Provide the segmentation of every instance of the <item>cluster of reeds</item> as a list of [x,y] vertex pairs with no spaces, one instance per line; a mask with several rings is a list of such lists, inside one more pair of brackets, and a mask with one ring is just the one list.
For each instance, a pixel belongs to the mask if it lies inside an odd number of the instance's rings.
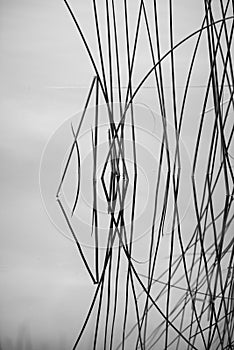
[[[167,349],[232,349],[234,345],[234,237],[231,233],[234,215],[233,208],[234,188],[232,144],[234,128],[233,69],[233,55],[234,1],[216,1],[204,0],[204,16],[201,27],[175,44],[174,36],[172,0],[168,0],[169,36],[169,50],[162,54],[159,20],[158,1],[151,0],[152,11],[149,16],[148,2],[141,0],[134,2],[137,13],[135,31],[130,40],[129,1],[123,0],[123,10],[122,27],[124,27],[126,52],[119,51],[117,8],[121,4],[113,0],[105,0],[105,7],[107,59],[104,59],[103,38],[101,34],[97,0],[91,1],[97,41],[98,58],[94,59],[93,53],[75,15],[68,2],[64,0],[89,57],[95,73],[77,130],[71,125],[73,140],[57,192],[57,200],[88,273],[95,287],[95,292],[82,327],[72,349],[78,348],[91,319],[95,319],[93,333],[92,348],[110,349],[114,348]],[[155,195],[148,239],[141,244],[145,254],[144,268],[134,257],[134,241],[136,205],[138,186],[138,175],[137,142],[135,127],[134,102],[149,77],[154,79],[154,98],[159,107],[163,132],[155,184],[150,190]],[[183,193],[181,139],[183,124],[189,116],[185,114],[192,75],[202,40],[206,42],[207,58],[207,79],[203,95],[192,159],[192,170],[188,174],[192,201],[190,209],[194,218],[190,225],[183,225],[180,203]],[[94,241],[94,268],[90,265],[79,240],[79,234],[72,226],[71,217],[79,208],[80,179],[82,175],[82,166],[79,147],[79,135],[92,99],[94,95],[94,115],[91,133],[93,160],[93,183],[92,234]],[[175,52],[192,39],[195,43],[193,49],[180,105],[177,98]],[[77,188],[71,213],[65,210],[60,194],[73,155],[77,158]],[[99,115],[101,99],[105,102],[109,126],[107,132],[108,149],[100,178],[98,178]],[[138,45],[143,27],[146,33],[146,44],[150,52],[151,66],[137,85],[133,84]],[[100,180],[105,196],[109,221],[104,252],[100,249],[98,197],[98,185]],[[130,178],[125,156],[125,128],[127,115],[131,128],[133,174]],[[165,60],[169,61],[171,83],[170,98],[172,109],[168,109],[163,66]],[[167,240],[169,256],[162,271],[159,267],[165,236]],[[121,55],[126,55],[127,85],[123,90],[121,75]],[[174,148],[171,147],[172,139],[168,132],[168,114],[173,116]],[[131,181],[131,208],[126,214],[125,203]],[[165,224],[168,215],[172,216],[169,236],[165,234]],[[212,115],[207,137],[206,120],[208,113]],[[120,109],[117,114],[112,105],[117,102]],[[162,177],[163,166],[168,170],[163,182]],[[169,196],[174,203],[169,214]],[[204,149],[204,138],[208,138]],[[127,215],[130,225],[126,225]],[[114,85],[117,81],[117,93]]]

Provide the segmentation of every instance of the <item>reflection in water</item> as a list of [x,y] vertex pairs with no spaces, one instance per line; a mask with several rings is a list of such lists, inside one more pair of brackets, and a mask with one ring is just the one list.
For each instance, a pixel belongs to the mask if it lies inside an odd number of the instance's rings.
[[[175,45],[173,35],[173,7],[169,0],[169,49],[163,56],[160,49],[161,39],[157,2],[153,2],[153,20],[144,1],[139,1],[135,34],[130,36],[129,14],[126,0],[123,7],[124,41],[126,45],[127,75],[127,89],[122,88],[116,21],[119,15],[116,11],[114,2],[106,2],[105,17],[108,55],[105,62],[98,14],[95,0],[93,6],[99,58],[95,61],[81,29],[67,1],[66,6],[85,45],[95,72],[82,113],[65,123],[49,145],[44,157],[50,170],[59,169],[61,175],[57,185],[56,200],[64,223],[52,217],[61,230],[74,240],[78,253],[95,288],[86,317],[73,346],[84,348],[89,341],[91,349],[158,348],[163,349],[225,349],[232,348],[234,327],[233,318],[233,275],[234,241],[231,232],[233,225],[233,185],[234,181],[231,151],[234,128],[229,116],[233,108],[233,77],[231,51],[234,24],[232,16],[227,18],[234,10],[228,1],[224,7],[221,0],[218,18],[211,3],[205,2],[203,23],[198,30]],[[199,103],[199,111],[195,122],[188,122],[187,104],[191,103],[189,92],[192,73],[196,68],[196,60],[205,34],[207,42],[207,61],[206,84]],[[191,38],[196,39],[191,61],[185,74],[185,87],[179,104],[176,83],[177,69],[175,55]],[[134,86],[138,45],[141,40],[142,22],[146,30],[144,40],[147,45],[150,61],[148,69],[138,85]],[[154,79],[155,86],[152,93],[159,109],[159,117],[149,107],[139,106],[135,101],[149,77]],[[63,149],[61,160],[55,144],[69,141],[72,147]],[[45,194],[49,212],[53,213],[49,192],[55,187],[54,182]],[[154,118],[155,127],[147,131],[147,117],[150,113]],[[188,131],[191,136],[188,152],[182,141]],[[168,75],[172,90],[166,92],[164,78]],[[87,252],[87,246],[93,247],[93,257]],[[45,170],[43,182],[48,183]],[[101,67],[101,74],[96,66],[97,61]],[[113,81],[117,81],[117,96]],[[169,69],[165,72],[165,61]],[[64,132],[65,138],[58,138]]]

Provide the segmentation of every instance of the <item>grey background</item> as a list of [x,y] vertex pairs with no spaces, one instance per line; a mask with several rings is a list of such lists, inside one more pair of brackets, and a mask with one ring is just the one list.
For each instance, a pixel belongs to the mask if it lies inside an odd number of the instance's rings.
[[[42,203],[39,185],[39,168],[41,156],[46,143],[52,134],[66,119],[79,111],[83,106],[90,82],[94,74],[84,48],[67,11],[62,1],[28,0],[0,0],[0,32],[1,118],[0,141],[1,163],[1,220],[0,243],[0,340],[9,346],[25,333],[30,337],[32,343],[42,349],[42,343],[58,348],[66,348],[67,344],[71,345],[81,325],[94,290],[72,243],[59,233],[49,220]],[[190,95],[183,132],[183,139],[191,157],[193,152],[194,136],[198,123],[203,92],[202,85],[206,84],[207,69],[206,45],[204,41],[199,52],[197,64],[192,79]],[[174,1],[175,42],[200,27],[204,11],[202,1]],[[95,55],[97,56],[91,2],[78,0],[71,2]],[[194,38],[176,53],[177,92],[179,101],[185,80],[186,69],[190,62],[190,53],[195,42]],[[136,85],[148,69],[150,62],[142,39],[138,52],[134,82]],[[166,3],[160,0],[159,5],[161,13],[160,21],[163,53],[169,49],[168,18],[168,8]],[[136,102],[144,103],[159,112],[151,90],[145,88],[138,94]],[[135,29],[136,1],[129,1],[129,12],[131,16],[133,34]],[[165,78],[168,94],[168,103],[170,107],[170,79],[165,62]],[[122,66],[123,86],[126,86],[126,61],[123,55]],[[153,86],[154,82],[151,78],[146,83],[147,87]],[[123,27],[120,26],[120,37],[124,35]],[[119,39],[124,50],[124,40]],[[191,221],[187,221],[187,225],[191,228]],[[102,3],[99,10],[102,17]]]

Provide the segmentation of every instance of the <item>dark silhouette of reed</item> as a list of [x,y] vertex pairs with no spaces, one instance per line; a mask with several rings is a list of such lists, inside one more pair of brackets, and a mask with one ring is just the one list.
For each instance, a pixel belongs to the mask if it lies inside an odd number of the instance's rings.
[[[118,2],[106,0],[104,17],[106,33],[104,37],[97,0],[91,2],[96,32],[98,55],[96,60],[83,31],[67,0],[63,1],[69,12],[84,45],[95,73],[77,130],[72,126],[72,145],[62,173],[56,196],[59,206],[73,238],[80,256],[95,287],[95,292],[82,327],[72,348],[78,348],[92,316],[95,320],[93,335],[93,348],[112,349],[170,349],[232,349],[234,345],[234,239],[231,233],[234,214],[233,210],[234,184],[232,143],[234,130],[234,123],[229,121],[234,112],[233,85],[233,57],[234,1],[218,1],[204,0],[204,16],[198,29],[177,42],[175,38],[173,1],[168,0],[169,36],[169,50],[163,53],[158,4],[156,0],[148,2],[141,0],[135,3],[137,13],[134,34],[130,22],[129,1]],[[138,143],[136,131],[136,113],[135,100],[150,77],[155,79],[154,93],[155,105],[159,106],[162,131],[158,162],[151,166],[157,168],[157,176],[150,190],[154,197],[148,240],[144,241],[145,260],[143,264],[135,258],[134,248],[137,200],[139,186],[138,161]],[[193,72],[197,63],[197,59],[202,39],[207,42],[207,78],[203,96],[193,150],[191,173],[186,173],[190,186],[194,221],[189,229],[182,224],[181,198],[183,194],[183,171],[182,132],[184,124],[189,117],[186,113]],[[93,167],[93,202],[91,218],[91,233],[94,240],[94,265],[90,264],[79,240],[79,235],[73,227],[71,218],[79,208],[79,196],[81,188],[82,165],[79,144],[79,135],[89,107],[93,107],[94,100],[93,123],[90,130],[92,143]],[[180,105],[178,102],[176,52],[188,43],[193,38],[195,42],[186,76]],[[70,214],[63,204],[61,192],[73,155],[77,161],[77,181],[73,207]],[[145,30],[145,46],[148,50],[151,64],[139,83],[135,85],[137,51],[143,30]],[[101,182],[107,205],[108,224],[105,248],[100,247],[98,192],[98,182]],[[100,178],[98,177],[100,134],[100,100],[104,100],[107,117],[106,140],[108,147]],[[125,52],[120,51],[118,6],[122,6],[121,24],[124,29]],[[168,239],[169,256],[163,270],[159,266],[164,239]],[[132,173],[126,161],[127,141],[125,136],[130,124]],[[169,64],[171,89],[166,92],[164,63]],[[123,88],[122,57],[126,63],[127,86]],[[207,115],[212,113],[212,122],[207,134]],[[172,219],[168,236],[166,224],[170,214]],[[127,210],[126,199],[130,193],[130,209]],[[173,125],[173,135],[169,131],[170,119]],[[171,197],[173,203],[172,208],[168,207]],[[168,93],[172,108],[168,107]],[[217,210],[217,201],[223,204]],[[162,170],[167,169],[164,180]],[[117,80],[117,95],[114,84]],[[105,40],[107,51],[103,50]],[[215,5],[219,10],[216,16]],[[204,139],[207,143],[204,152]],[[217,194],[222,187],[222,194]]]

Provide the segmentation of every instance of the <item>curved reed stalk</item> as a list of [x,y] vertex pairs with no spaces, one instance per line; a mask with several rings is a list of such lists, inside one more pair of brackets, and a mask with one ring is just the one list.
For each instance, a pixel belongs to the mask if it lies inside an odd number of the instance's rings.
[[[168,0],[168,26],[169,48],[163,53],[160,5],[156,0],[149,2],[139,0],[135,7],[135,30],[132,32],[132,18],[129,1],[104,0],[105,11],[101,14],[98,1],[92,0],[98,57],[96,61],[82,29],[67,0],[63,0],[85,47],[95,74],[89,90],[87,99],[76,131],[72,128],[73,141],[61,177],[56,196],[60,208],[86,269],[94,284],[94,295],[82,327],[72,348],[77,350],[86,334],[90,337],[88,326],[91,318],[96,319],[93,331],[93,349],[181,349],[228,349],[233,347],[234,323],[233,310],[234,240],[231,234],[234,216],[233,207],[234,191],[233,156],[233,145],[234,123],[229,122],[234,110],[233,87],[234,78],[233,65],[234,3],[230,0],[223,2],[203,1],[203,17],[199,28],[176,42],[176,18],[172,1]],[[74,153],[77,161],[77,177],[75,199],[70,214],[79,213],[82,167],[79,137],[89,107],[93,107],[94,99],[94,113],[91,129],[93,165],[91,224],[94,243],[94,274],[80,242],[79,232],[74,229],[61,194]],[[145,257],[138,259],[137,231],[142,223],[138,217],[138,210],[143,204],[140,200],[141,189],[139,168],[141,160],[137,108],[134,104],[144,90],[144,85],[152,76],[155,82],[151,92],[153,106],[159,110],[160,116],[157,126],[161,133],[160,147],[151,150],[158,158],[152,168],[158,171],[149,188],[152,207],[147,209],[151,216],[147,229],[149,234],[142,237],[141,253]],[[186,126],[189,117],[187,108],[193,109],[193,102],[190,97],[193,74],[200,63],[198,57],[204,40],[206,44],[207,73],[199,104],[196,108],[197,121],[191,121],[193,143],[192,148],[191,169],[185,175],[182,139],[186,136]],[[181,97],[177,88],[177,80],[180,75],[177,65],[177,54],[195,38],[193,50],[188,55],[189,66],[185,70],[185,81]],[[101,247],[101,214],[99,210],[99,183],[101,184],[107,206],[105,215],[107,219],[105,245]],[[149,55],[150,62],[140,79],[137,74],[139,69],[138,54],[143,44]],[[183,203],[189,199],[186,191],[191,192],[190,222],[183,220]],[[106,140],[100,130],[101,119],[106,112]],[[106,147],[103,163],[100,165],[99,148],[104,140]],[[162,252],[166,249],[169,256],[162,264]],[[183,179],[184,175],[189,182],[189,191]],[[170,90],[166,86],[166,76],[170,81]],[[126,88],[122,87],[125,69]],[[106,104],[103,108],[99,104],[102,98]],[[102,165],[100,180],[98,169]],[[117,94],[115,94],[115,80],[117,84]],[[140,118],[145,119],[143,110]],[[173,134],[169,131],[173,124]]]

